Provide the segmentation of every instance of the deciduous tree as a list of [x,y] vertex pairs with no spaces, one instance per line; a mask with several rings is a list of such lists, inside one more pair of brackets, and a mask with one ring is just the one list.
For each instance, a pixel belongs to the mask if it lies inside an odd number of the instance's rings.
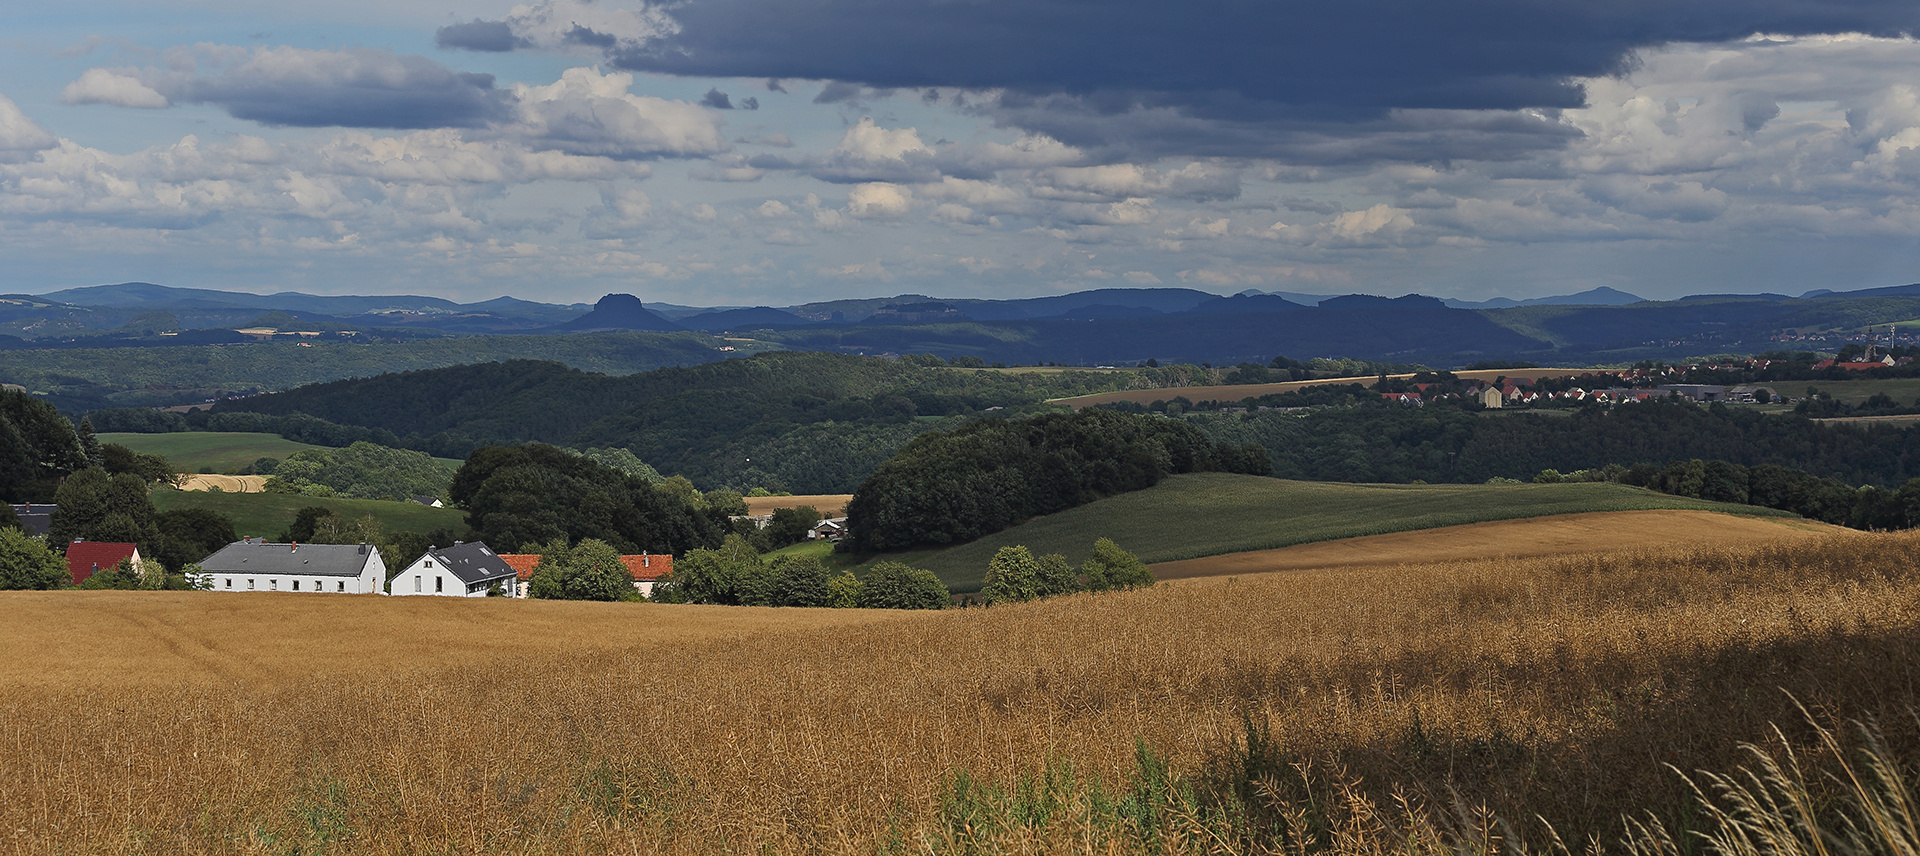
[[44,590],[62,587],[70,583],[68,570],[62,558],[44,545],[39,539],[28,537],[19,528],[0,528],[0,590]]

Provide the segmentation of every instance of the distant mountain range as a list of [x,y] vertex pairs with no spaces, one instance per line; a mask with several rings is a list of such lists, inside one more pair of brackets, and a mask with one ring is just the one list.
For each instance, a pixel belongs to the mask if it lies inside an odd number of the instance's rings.
[[1843,337],[1868,325],[1920,320],[1920,283],[1838,293],[1822,289],[1791,297],[1779,294],[1705,295],[1655,302],[1608,287],[1542,298],[1466,301],[1425,296],[1326,295],[1250,290],[1230,297],[1187,288],[1103,289],[1024,299],[945,298],[918,294],[826,301],[784,307],[645,304],[630,294],[609,294],[594,304],[552,304],[507,297],[467,304],[419,295],[325,296],[288,292],[264,295],[133,282],[66,289],[42,295],[0,295],[0,349],[128,347],[234,343],[297,334],[355,341],[607,331],[692,331],[750,337],[778,347],[862,353],[925,352],[1009,362],[1120,363],[1152,358],[1216,363],[1288,357],[1341,356],[1443,365],[1485,359],[1621,361],[1665,355],[1765,350],[1825,329]]

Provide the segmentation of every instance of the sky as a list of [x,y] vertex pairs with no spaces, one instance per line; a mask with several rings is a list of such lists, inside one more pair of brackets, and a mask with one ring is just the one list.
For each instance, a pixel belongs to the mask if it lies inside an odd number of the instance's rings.
[[777,305],[901,293],[1005,299],[1119,286],[1525,299],[1607,286],[1655,299],[1700,293],[1852,289],[1920,281],[1920,48],[1920,5],[1906,0],[1316,0],[671,0],[327,0],[67,0],[0,7],[0,292],[33,293],[126,280],[229,290],[585,301],[615,291],[685,305]]

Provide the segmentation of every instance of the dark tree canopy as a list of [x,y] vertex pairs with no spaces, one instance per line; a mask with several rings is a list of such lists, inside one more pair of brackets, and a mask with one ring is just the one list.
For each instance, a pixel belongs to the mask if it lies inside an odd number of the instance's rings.
[[151,550],[159,535],[154,525],[155,510],[149,499],[147,482],[139,476],[127,473],[109,476],[103,469],[89,467],[76,472],[62,483],[54,497],[58,506],[51,519],[47,542],[63,548],[73,540],[132,542]]
[[50,404],[23,392],[0,389],[0,502],[46,502],[52,497],[60,478],[89,465],[87,454],[73,425]]
[[1023,420],[982,419],[952,432],[921,434],[859,486],[849,506],[847,547],[861,553],[964,542],[1012,526],[1028,518],[1081,505],[1109,495],[1152,487],[1169,474],[1203,471],[1261,472],[1266,457],[1243,454],[1240,449],[1218,446],[1203,433],[1182,421],[1097,410],[1085,410],[1071,414],[1049,414]]
[[493,544],[517,545],[565,539],[571,545],[592,537],[606,542],[622,553],[654,552],[678,555],[692,549],[717,547],[725,530],[725,515],[697,508],[683,496],[653,486],[642,479],[556,447],[537,443],[477,449],[456,474],[449,491],[456,505],[466,510],[468,523],[481,539]]

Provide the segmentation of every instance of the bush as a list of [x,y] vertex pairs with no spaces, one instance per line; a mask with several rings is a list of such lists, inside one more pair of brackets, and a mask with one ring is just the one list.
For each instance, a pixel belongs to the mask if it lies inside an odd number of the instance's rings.
[[883,561],[875,565],[858,585],[856,604],[862,608],[887,609],[943,609],[950,603],[951,595],[946,586],[930,571],[913,568],[899,561]]
[[0,590],[45,590],[63,587],[71,582],[66,564],[60,555],[47,548],[40,540],[28,537],[19,528],[0,528]]
[[1010,546],[1001,548],[989,562],[981,594],[989,605],[1033,600],[1039,595],[1038,586],[1039,565],[1025,546]]
[[1110,539],[1102,538],[1095,541],[1092,557],[1082,564],[1082,572],[1086,578],[1086,589],[1093,591],[1140,588],[1154,585],[1156,581],[1150,569],[1133,554],[1122,549]]
[[529,595],[534,598],[602,601],[634,600],[638,598],[629,570],[621,559],[621,554],[606,542],[595,539],[587,539],[569,549],[558,541],[541,550],[542,557],[532,573],[529,585]]
[[834,594],[831,587],[833,576],[824,563],[814,556],[780,556],[772,563],[773,591],[768,606],[823,607],[831,605]]

